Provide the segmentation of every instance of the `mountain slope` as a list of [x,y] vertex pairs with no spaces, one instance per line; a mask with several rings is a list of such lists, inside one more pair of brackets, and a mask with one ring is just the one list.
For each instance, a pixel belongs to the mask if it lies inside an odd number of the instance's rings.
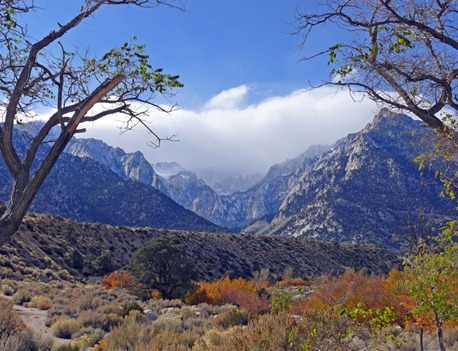
[[290,189],[277,214],[269,224],[255,226],[255,232],[266,234],[277,234],[308,238],[317,238],[341,242],[372,243],[387,247],[399,247],[398,236],[406,233],[405,228],[409,215],[416,217],[421,210],[432,214],[433,219],[442,220],[447,216],[456,216],[453,203],[439,196],[442,188],[438,180],[434,178],[434,172],[430,171],[421,176],[417,165],[412,160],[432,146],[427,141],[421,142],[429,131],[420,127],[420,123],[404,115],[398,115],[383,109],[368,126],[359,133],[353,134],[335,144],[333,148],[319,159]]
[[69,154],[84,158],[90,158],[108,167],[122,178],[135,180],[143,184],[150,185],[159,190],[185,208],[218,225],[237,231],[256,220],[276,214],[287,193],[286,192],[298,168],[306,169],[316,160],[317,156],[327,150],[327,146],[314,146],[296,158],[281,163],[272,167],[264,178],[251,188],[246,191],[227,195],[221,195],[196,175],[174,162],[165,163],[149,164],[140,152],[132,153],[126,153],[121,149],[111,147],[99,140],[91,139],[76,139],[68,149]]
[[114,148],[99,140],[91,138],[87,139],[78,138],[72,140],[66,150],[69,154],[83,158],[90,158],[109,168],[120,177],[126,180],[128,179],[135,180],[146,185],[151,185],[155,188],[168,195],[160,177],[157,174],[150,163],[146,159],[142,153],[138,151],[134,153],[127,153],[120,148]]
[[[57,162],[32,203],[30,210],[43,213],[56,214],[79,221],[96,222],[116,225],[145,226],[214,232],[221,231],[219,227],[185,209],[154,188],[132,180],[124,180],[105,166],[88,158],[80,158],[64,153]],[[0,199],[5,201],[9,195],[11,187],[11,179],[2,158],[0,161]],[[24,152],[27,139],[27,134],[17,132],[14,139],[19,151]]]

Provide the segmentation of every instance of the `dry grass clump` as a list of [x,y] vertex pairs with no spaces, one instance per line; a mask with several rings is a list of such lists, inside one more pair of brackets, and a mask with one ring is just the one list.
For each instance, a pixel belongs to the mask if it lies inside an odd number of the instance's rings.
[[84,327],[89,328],[98,329],[102,330],[106,332],[110,331],[113,327],[118,325],[122,319],[119,314],[111,313],[106,314],[96,311],[91,311],[87,310],[80,313],[77,318],[78,322]]
[[119,351],[130,350],[134,351],[167,350],[190,350],[200,335],[190,330],[182,330],[180,316],[172,313],[162,316],[162,321],[151,322],[138,311],[132,311],[124,320],[122,324],[112,330],[96,347],[96,351]]
[[59,319],[51,326],[51,330],[54,336],[65,339],[70,339],[74,336],[73,335],[80,331],[82,327],[81,323],[74,319]]
[[0,299],[0,335],[9,335],[18,333],[24,331],[26,328],[25,324],[22,321],[18,314],[14,312],[12,308],[12,304],[8,301],[4,299]]
[[96,348],[97,351],[115,351],[134,350],[135,345],[139,343],[152,343],[154,338],[154,327],[145,316],[141,315],[138,311],[132,311],[129,315],[125,317],[123,323],[111,331]]
[[0,350],[5,351],[32,351],[36,350],[45,351],[51,351],[53,341],[48,338],[34,335],[31,331],[27,329],[25,325],[17,313],[13,310],[11,302],[7,301],[4,299],[0,299]]
[[51,299],[48,297],[40,295],[41,296],[34,296],[31,300],[29,307],[35,307],[39,309],[40,310],[48,310],[51,308],[52,304]]
[[70,343],[68,344],[63,344],[56,347],[53,351],[81,351],[81,349],[80,345],[74,345]]

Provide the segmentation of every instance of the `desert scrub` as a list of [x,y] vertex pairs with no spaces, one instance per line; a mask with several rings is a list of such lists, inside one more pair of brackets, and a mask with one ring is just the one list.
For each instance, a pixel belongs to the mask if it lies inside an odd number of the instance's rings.
[[22,289],[18,291],[12,297],[15,304],[19,305],[23,305],[26,303],[31,301],[32,295],[30,291],[22,290]]
[[135,346],[141,343],[151,344],[153,341],[155,333],[155,329],[150,321],[138,311],[132,311],[129,315],[125,317],[123,321],[119,326],[114,328],[102,341],[96,349],[98,351],[116,351],[135,350]]
[[73,319],[59,319],[51,326],[51,330],[54,336],[61,338],[67,339],[71,339],[73,335],[74,334],[78,332],[79,332],[82,327],[80,323],[77,320]]
[[[16,333],[8,335],[0,335],[0,350],[5,351],[17,351],[34,350],[38,350],[38,346],[34,342],[32,333],[27,331],[23,331],[25,332]],[[47,350],[51,351],[51,349],[45,349],[43,348],[39,350]]]
[[14,281],[8,280],[2,280],[1,283],[1,292],[6,296],[11,296],[15,293],[17,289],[17,285]]
[[123,304],[122,304],[119,315],[120,314],[123,318],[124,317],[130,314],[130,312],[136,310],[140,312],[143,312],[143,308],[136,302],[128,302]]
[[10,335],[16,333],[22,332],[27,328],[17,313],[13,310],[12,305],[10,302],[2,298],[0,301],[0,335]]
[[52,304],[51,300],[49,297],[43,296],[39,295],[41,296],[34,296],[31,301],[30,303],[30,307],[35,307],[39,309],[40,310],[48,310],[51,308]]
[[98,328],[95,329],[90,327],[88,328],[83,328],[77,333],[76,338],[77,339],[73,340],[73,344],[79,344],[84,349],[88,347],[92,347],[103,339],[107,332],[103,330]]
[[28,330],[18,314],[14,311],[10,302],[0,298],[0,350],[5,351],[42,350],[40,351],[51,351],[52,344],[49,340],[36,338],[30,330]]
[[84,293],[75,300],[73,305],[76,311],[74,312],[79,312],[85,310],[93,310],[97,308],[99,300],[96,296],[96,292],[90,291],[90,292]]
[[217,326],[219,326],[226,329],[235,326],[243,326],[248,324],[250,320],[250,313],[243,310],[239,310],[236,306],[232,307],[232,308],[221,313],[213,319],[212,323]]
[[138,351],[161,350],[166,350],[183,351],[190,350],[200,336],[199,334],[189,330],[178,332],[167,329],[159,329],[137,311],[133,311],[130,315],[126,317],[121,325],[113,329],[100,343],[96,348],[97,351],[118,351],[133,350]]
[[154,322],[154,324],[155,328],[160,329],[162,329],[172,331],[183,331],[184,329],[184,325],[183,318],[181,315],[170,312],[167,313],[162,315]]
[[70,281],[72,280],[72,276],[70,274],[66,269],[62,269],[62,270],[57,271],[57,275],[59,278],[63,280]]
[[97,311],[91,311],[87,310],[81,312],[78,316],[77,320],[80,322],[83,327],[91,327],[97,329],[101,329],[107,332],[120,323],[121,317],[117,314],[112,313],[104,314]]
[[58,346],[52,351],[80,351],[81,349],[79,345],[65,344],[63,344]]

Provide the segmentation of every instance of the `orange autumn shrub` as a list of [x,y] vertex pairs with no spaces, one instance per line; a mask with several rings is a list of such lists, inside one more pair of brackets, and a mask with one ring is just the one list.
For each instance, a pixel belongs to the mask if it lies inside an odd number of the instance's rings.
[[122,278],[122,285],[124,286],[128,283],[130,279],[130,275],[128,272],[124,271],[117,271],[106,275],[102,277],[102,283],[104,287],[108,289],[112,289],[117,287],[121,287],[121,276]]
[[356,272],[353,270],[348,270],[339,278],[327,276],[314,283],[313,293],[309,299],[304,299],[295,309],[295,313],[301,314],[308,310],[321,309],[343,309],[341,310],[361,309],[374,311],[392,308],[396,316],[396,323],[403,325],[406,309],[401,303],[403,298],[402,293],[397,290],[398,282],[396,281],[403,278],[398,273],[394,273],[387,277],[381,276],[369,276],[362,272]]
[[195,292],[187,296],[186,301],[189,304],[207,303],[217,305],[221,305],[231,303],[236,305],[243,309],[253,313],[257,313],[263,311],[268,310],[269,304],[267,297],[262,295],[263,285],[253,281],[248,281],[242,278],[238,278],[232,280],[227,276],[215,282],[198,282],[198,287]]

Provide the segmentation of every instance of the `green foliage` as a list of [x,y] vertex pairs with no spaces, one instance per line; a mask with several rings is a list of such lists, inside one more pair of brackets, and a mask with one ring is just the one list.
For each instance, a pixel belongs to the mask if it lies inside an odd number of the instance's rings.
[[54,336],[61,338],[67,339],[71,339],[73,335],[79,331],[82,327],[80,323],[77,320],[68,318],[69,319],[62,319],[58,320],[51,326],[51,330]]
[[67,344],[63,344],[56,347],[58,348],[55,348],[55,351],[79,351],[81,350],[79,346],[77,345]]
[[271,309],[272,313],[279,313],[279,312],[287,310],[290,306],[294,305],[296,302],[292,295],[282,291],[276,291],[273,295],[271,299]]
[[424,245],[417,255],[410,255],[406,261],[406,272],[407,278],[405,282],[410,295],[414,302],[412,309],[412,313],[418,318],[435,323],[439,345],[441,350],[445,349],[442,343],[442,329],[445,322],[458,320],[458,271],[457,267],[458,247],[458,234],[456,230],[456,222],[452,220],[435,241],[428,245]]
[[107,274],[113,271],[115,268],[112,262],[112,258],[110,253],[109,252],[105,252],[98,256],[94,262],[94,267],[97,273],[102,276]]
[[135,288],[148,291],[148,295],[154,288],[162,294],[163,298],[183,298],[188,291],[194,289],[193,281],[196,276],[192,263],[186,254],[185,248],[179,238],[162,237],[152,240],[140,247],[134,254],[128,269],[136,283]]
[[456,259],[458,252],[458,245],[456,241],[457,236],[455,230],[456,222],[452,220],[444,230],[440,238],[428,247],[425,245],[418,255],[414,256],[410,256],[406,263],[406,270],[413,279],[407,279],[408,286],[413,297],[417,299],[419,304],[415,311],[422,315],[433,311],[438,314],[439,318],[445,321],[447,320],[458,318],[458,271],[456,265]]
[[[140,94],[147,92],[153,93],[158,92],[162,94],[168,92],[171,88],[183,87],[183,84],[179,82],[179,75],[164,74],[162,68],[153,68],[150,62],[150,58],[146,51],[146,45],[138,44],[135,36],[131,42],[125,42],[121,47],[112,49],[105,53],[99,61],[93,58],[88,58],[84,60],[86,72],[101,75],[113,76],[120,73],[126,76],[126,81],[130,91]],[[120,86],[117,91],[118,94],[122,94],[126,87]]]
[[250,318],[250,313],[246,311],[237,309],[239,308],[234,307],[228,311],[223,313],[217,317],[216,316],[215,323],[224,328],[228,328],[236,326],[241,326],[248,325]]
[[328,65],[332,64],[337,63],[337,55],[338,51],[342,46],[342,44],[336,44],[328,48],[329,56]]
[[348,317],[356,322],[369,327],[376,331],[380,331],[384,329],[393,324],[397,317],[393,307],[387,307],[379,309],[368,309],[363,307],[362,304],[359,304],[355,307],[347,310],[345,309],[339,309],[341,315],[347,315]]
[[124,303],[121,307],[120,315],[123,317],[124,317],[130,314],[131,311],[138,311],[142,313],[143,311],[143,309],[137,302],[133,301],[132,302],[128,302]]
[[77,249],[74,249],[67,255],[66,260],[67,262],[70,267],[80,270],[81,269],[84,267],[84,259],[82,255]]
[[412,37],[414,37],[415,33],[411,30],[403,30],[398,32],[394,32],[394,36],[393,38],[394,40],[390,42],[389,49],[390,52],[394,52],[398,54],[402,53],[410,49],[414,48]]

